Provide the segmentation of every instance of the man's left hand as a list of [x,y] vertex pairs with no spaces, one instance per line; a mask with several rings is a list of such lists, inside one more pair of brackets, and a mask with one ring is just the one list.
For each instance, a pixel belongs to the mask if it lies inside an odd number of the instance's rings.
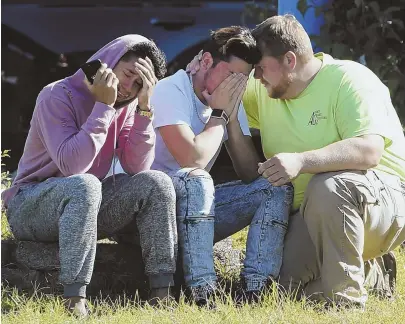
[[281,186],[288,183],[299,175],[301,171],[303,166],[303,162],[302,157],[299,153],[279,153],[274,156],[263,163],[259,163],[258,173],[268,180],[272,185],[277,186]]
[[158,81],[154,73],[153,65],[150,59],[147,56],[145,59],[139,58],[135,65],[137,71],[141,77],[143,82],[142,88],[140,90],[138,94],[138,104],[141,110],[149,111],[151,106],[150,101],[153,91],[154,87]]

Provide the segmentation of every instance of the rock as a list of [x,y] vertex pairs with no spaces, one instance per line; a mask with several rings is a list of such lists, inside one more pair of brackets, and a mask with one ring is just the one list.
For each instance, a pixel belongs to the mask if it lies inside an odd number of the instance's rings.
[[214,259],[217,265],[217,267],[221,267],[221,270],[227,273],[232,272],[236,272],[234,271],[240,272],[242,265],[242,254],[240,250],[235,249],[232,245],[232,240],[230,237],[216,243],[214,247]]
[[26,267],[33,270],[41,270],[46,271],[59,269],[59,249],[57,243],[43,243],[27,241],[21,241],[17,243],[17,247],[15,253],[15,259],[16,263]]
[[[36,289],[48,294],[60,294],[64,291],[58,281],[60,266],[59,262],[58,243],[43,243],[24,241],[16,243],[15,241],[2,241],[2,281],[11,287],[15,287],[32,294]],[[89,296],[106,295],[112,296],[124,293],[131,296],[138,292],[140,298],[146,298],[148,289],[148,280],[144,273],[144,266],[140,247],[136,245],[103,243],[98,242],[93,276],[87,290]],[[219,279],[240,271],[241,263],[241,253],[232,247],[232,240],[228,238],[214,245],[214,255]],[[178,271],[175,277],[175,284],[179,287],[185,282],[180,263],[178,261]]]
[[2,266],[7,265],[15,261],[14,252],[15,252],[17,243],[13,240],[5,240],[1,242],[1,264]]

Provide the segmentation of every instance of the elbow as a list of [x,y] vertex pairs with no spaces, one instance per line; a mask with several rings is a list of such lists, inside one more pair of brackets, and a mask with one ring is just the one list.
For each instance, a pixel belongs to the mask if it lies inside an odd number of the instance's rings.
[[205,169],[208,163],[202,154],[198,154],[200,153],[196,151],[192,152],[190,152],[183,157],[179,162],[178,160],[179,165],[183,168],[196,168]]
[[75,168],[74,166],[71,167],[67,166],[59,165],[59,169],[61,173],[62,173],[64,177],[68,177],[74,175],[87,173],[88,169],[79,168]]
[[370,169],[376,167],[380,162],[385,149],[384,140],[382,136],[376,135],[369,135],[360,138],[359,146],[359,152],[362,157],[361,159],[364,165],[364,169]]
[[82,174],[86,173],[90,168],[92,164],[84,166],[83,164],[77,163],[74,158],[74,160],[66,159],[60,157],[58,160],[57,164],[60,171],[63,175],[63,176],[68,177],[73,175]]
[[366,169],[374,168],[374,167],[378,166],[381,160],[382,154],[383,153],[375,150],[371,150],[370,152],[366,152],[364,155],[364,161]]
[[205,169],[207,165],[207,163],[205,163],[202,161],[191,159],[186,160],[188,161],[183,161],[178,164],[182,167],[180,168],[194,168]]
[[154,150],[150,150],[143,154],[139,155],[133,154],[131,159],[127,160],[125,157],[128,155],[125,155],[120,158],[119,159],[122,167],[125,172],[130,175],[134,175],[139,173],[143,171],[147,171],[151,169],[155,156]]
[[370,169],[376,167],[380,162],[385,148],[374,145],[368,145],[365,149],[363,153],[363,160],[365,167],[365,169]]

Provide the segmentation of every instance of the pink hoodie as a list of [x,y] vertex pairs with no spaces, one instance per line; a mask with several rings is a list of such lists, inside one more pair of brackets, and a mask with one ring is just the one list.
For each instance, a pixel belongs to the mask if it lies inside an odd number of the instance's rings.
[[[137,99],[122,108],[116,109],[99,102],[95,102],[91,94],[84,83],[84,74],[80,68],[73,76],[57,81],[46,86],[38,96],[23,154],[18,167],[17,175],[11,188],[2,193],[3,202],[6,207],[8,202],[15,194],[21,185],[43,181],[52,177],[66,177],[77,174],[90,173],[102,180],[109,171],[114,155],[114,150],[124,170],[129,174],[135,174],[144,170],[149,170],[154,158],[155,133],[150,119],[136,114]],[[124,54],[136,43],[149,41],[145,37],[138,35],[127,35],[116,39],[109,43],[92,56],[88,61],[99,59],[109,67],[113,68]]]

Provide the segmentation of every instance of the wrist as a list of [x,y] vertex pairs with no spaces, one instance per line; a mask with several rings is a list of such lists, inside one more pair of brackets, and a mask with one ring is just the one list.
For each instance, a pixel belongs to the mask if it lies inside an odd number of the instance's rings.
[[142,109],[138,104],[136,108],[136,113],[141,116],[148,117],[146,118],[152,119],[153,117],[153,107],[151,106],[150,105],[149,110],[146,110]]
[[152,108],[150,103],[149,102],[145,104],[141,103],[140,104],[139,102],[137,107],[140,107],[137,109],[144,111],[151,111]]
[[211,118],[218,119],[220,119],[224,121],[226,126],[229,122],[229,117],[227,113],[223,110],[219,109],[213,109],[211,114]]
[[208,122],[211,125],[217,126],[220,125],[224,127],[225,130],[227,126],[227,125],[225,120],[221,118],[210,118]]
[[236,118],[229,118],[228,127],[232,127],[239,126],[239,120]]
[[307,161],[305,152],[300,152],[302,153],[295,153],[297,158],[299,162],[299,166],[300,166],[298,174],[305,173],[308,173],[304,171],[306,170],[306,162]]

